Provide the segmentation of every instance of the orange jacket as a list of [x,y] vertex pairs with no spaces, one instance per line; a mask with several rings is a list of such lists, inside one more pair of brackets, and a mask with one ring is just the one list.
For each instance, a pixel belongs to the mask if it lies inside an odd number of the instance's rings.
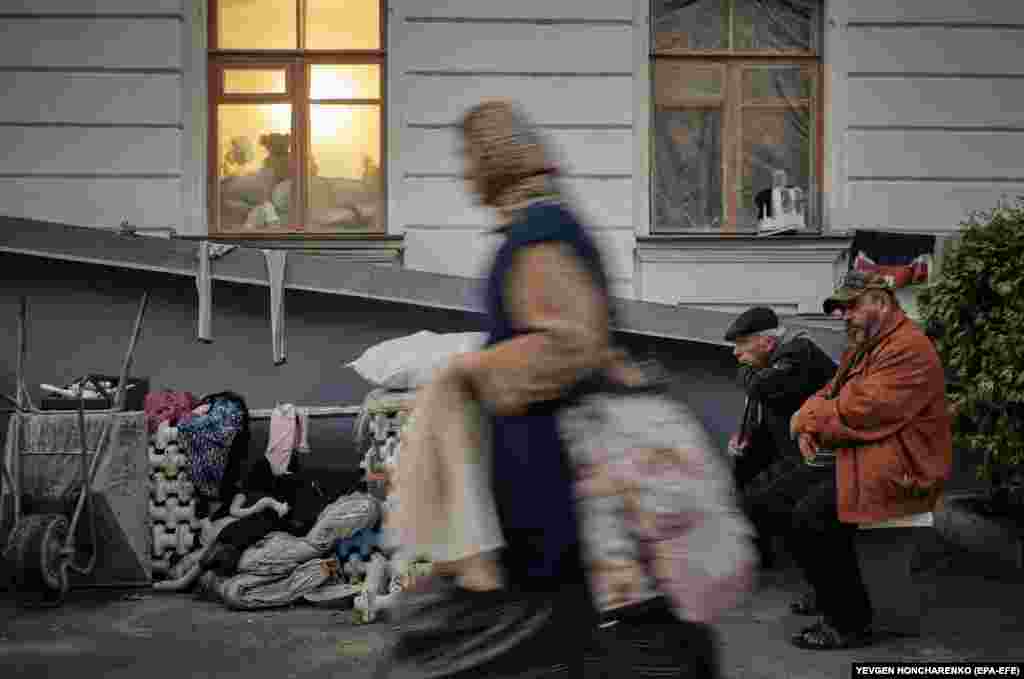
[[837,450],[838,515],[846,523],[867,523],[931,510],[952,469],[952,434],[945,393],[945,378],[939,357],[928,337],[898,309],[883,328],[879,340],[850,372],[836,398],[830,398],[835,383],[855,354],[853,347],[844,353],[836,377],[806,402],[794,417],[795,431],[814,435],[821,446]]

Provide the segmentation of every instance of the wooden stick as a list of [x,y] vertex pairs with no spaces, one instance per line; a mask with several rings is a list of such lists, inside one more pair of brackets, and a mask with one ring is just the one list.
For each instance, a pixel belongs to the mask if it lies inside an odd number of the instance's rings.
[[24,412],[24,410],[15,398],[10,396],[6,394],[0,393],[0,399],[8,402],[14,406],[16,412]]
[[141,300],[129,346],[124,360],[120,377],[118,384],[118,392],[116,404],[114,410],[118,411],[122,411],[125,405],[127,394],[127,382],[132,363],[135,350],[140,333],[143,319],[149,299],[149,290],[145,291]]

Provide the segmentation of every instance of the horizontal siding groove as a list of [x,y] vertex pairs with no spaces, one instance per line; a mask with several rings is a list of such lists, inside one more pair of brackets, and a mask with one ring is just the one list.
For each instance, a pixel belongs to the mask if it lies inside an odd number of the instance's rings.
[[491,225],[463,224],[406,224],[402,227],[408,231],[462,231],[479,232],[480,235],[498,235],[494,232],[495,226]]
[[509,24],[547,26],[571,25],[578,26],[632,26],[634,22],[630,19],[547,18],[539,17],[468,17],[454,16],[448,17],[408,16],[404,18],[405,23],[422,24]]
[[130,129],[172,129],[183,130],[184,126],[179,123],[108,123],[102,122],[88,123],[64,121],[50,121],[46,122],[34,121],[30,122],[14,121],[0,121],[0,127],[54,128],[107,128]]
[[951,73],[929,72],[902,72],[898,73],[884,72],[851,71],[847,73],[847,78],[898,79],[902,80],[915,78],[922,79],[1002,79],[1019,80],[1024,79],[1024,73]]
[[[537,123],[536,127],[541,130],[600,131],[614,130],[628,131],[633,129],[633,125],[624,123],[610,123],[606,124],[596,123],[592,124],[582,123]],[[409,122],[405,125],[409,129],[432,130],[453,130],[458,127],[456,123],[431,123]]]
[[953,125],[882,125],[850,125],[846,129],[850,131],[893,132],[917,132],[922,131],[964,133],[1024,133],[1024,125],[1016,126]]
[[16,72],[62,73],[99,74],[116,73],[150,75],[165,74],[175,74],[179,75],[183,74],[183,69],[175,67],[105,67],[101,66],[93,67],[67,66],[0,66],[0,72]]
[[965,22],[955,22],[938,20],[932,21],[901,21],[857,20],[846,23],[848,28],[889,29],[896,29],[945,28],[955,30],[1024,30],[1024,24],[1000,24]]
[[941,177],[888,176],[850,176],[846,179],[850,182],[869,183],[943,183],[976,184],[1024,183],[1024,175],[1017,177],[957,177],[953,176]]
[[118,13],[100,14],[78,13],[50,13],[46,14],[32,13],[0,13],[0,20],[48,20],[52,19],[69,20],[107,20],[111,19],[120,20],[167,20],[184,21],[184,16],[179,13],[160,13],[156,14],[134,13]]
[[[562,178],[567,179],[621,180],[625,180],[632,179],[632,174],[608,173],[565,173],[558,175]],[[403,174],[403,179],[407,180],[434,179],[458,181],[462,181],[463,177],[459,174],[455,173],[414,173],[408,172]]]
[[161,179],[181,179],[183,175],[179,172],[171,173],[48,173],[37,172],[33,173],[0,173],[0,179],[86,179],[113,179],[136,180]]
[[403,75],[429,77],[499,77],[558,78],[633,78],[633,73],[628,71],[620,72],[598,72],[514,71],[462,70],[406,70]]
[[[402,226],[405,230],[420,231],[468,231],[477,232],[481,235],[498,235],[494,225],[460,224],[406,224]],[[633,232],[634,226],[618,225],[594,225],[587,228],[593,231],[600,232]]]

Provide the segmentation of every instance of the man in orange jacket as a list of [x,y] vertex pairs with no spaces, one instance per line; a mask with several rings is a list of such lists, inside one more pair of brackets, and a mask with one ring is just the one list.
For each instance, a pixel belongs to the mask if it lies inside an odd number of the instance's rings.
[[848,648],[869,642],[872,608],[860,574],[854,542],[857,525],[931,510],[952,469],[952,441],[943,367],[929,337],[904,314],[887,282],[877,275],[850,272],[839,289],[823,303],[825,314],[841,308],[851,342],[832,381],[804,403],[791,419],[791,433],[797,436],[802,456],[812,465],[834,454],[835,472],[816,485],[794,508],[791,541],[794,556],[814,590],[822,619],[793,638],[795,645],[810,649]]

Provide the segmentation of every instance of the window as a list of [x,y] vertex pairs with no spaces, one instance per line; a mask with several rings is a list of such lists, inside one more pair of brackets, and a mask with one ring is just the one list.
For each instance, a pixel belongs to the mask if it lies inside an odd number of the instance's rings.
[[302,233],[320,235],[384,230],[385,186],[383,168],[384,111],[383,86],[385,76],[384,13],[381,0],[211,0],[209,11],[209,219],[211,233],[236,236]]
[[651,190],[652,232],[691,231],[740,232],[757,230],[763,200],[770,198],[773,181],[802,189],[807,225],[819,225],[822,133],[820,38],[820,3],[809,0],[653,0],[651,15],[653,111],[651,123],[653,170]]

